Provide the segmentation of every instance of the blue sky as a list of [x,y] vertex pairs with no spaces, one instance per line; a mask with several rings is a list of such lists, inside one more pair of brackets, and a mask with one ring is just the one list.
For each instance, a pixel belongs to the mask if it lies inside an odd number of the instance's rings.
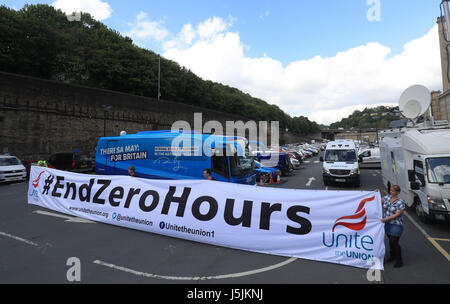
[[[440,82],[436,79],[440,65],[436,46],[424,50],[427,40],[436,44],[436,35],[430,34],[440,13],[440,0],[339,0],[333,1],[299,0],[280,1],[258,0],[233,1],[221,0],[175,0],[165,1],[79,0],[79,5],[85,8],[90,7],[93,11],[108,7],[108,13],[100,18],[107,26],[129,36],[139,45],[153,50],[186,66],[202,77],[234,86],[257,97],[278,105],[291,115],[305,115],[320,122],[329,123],[331,119],[317,113],[333,108],[348,108],[338,116],[366,106],[395,103],[402,87],[408,85],[407,81],[388,87],[385,95],[377,95],[377,100],[363,97],[384,87],[381,79],[387,74],[397,73],[405,67],[421,60],[421,52],[430,64],[420,64],[421,70],[408,71],[417,75],[425,73],[429,78],[410,78],[409,82],[421,82],[433,89],[440,89]],[[295,81],[289,77],[308,78],[290,66],[310,72],[325,68],[340,66],[349,61],[345,55],[364,60],[359,66],[324,72],[314,76],[318,78],[314,83]],[[362,63],[361,72],[357,78],[368,76],[375,77],[379,88],[368,86],[366,91],[352,92],[352,87],[358,86],[349,74],[353,68],[359,70]],[[24,4],[46,3],[51,4],[58,1],[60,7],[67,6],[68,0],[37,1],[9,0],[0,2],[10,7],[22,8]],[[267,73],[284,79],[290,85],[276,88],[271,87],[268,80],[252,73]],[[379,21],[368,21],[367,12],[379,4]],[[223,61],[222,66],[215,66],[204,58],[208,51],[217,53],[211,62]],[[416,51],[405,52],[405,45],[418,39],[424,41],[414,46]],[[370,64],[372,55],[386,68],[382,71]],[[186,36],[180,36],[184,27],[194,38],[186,43]],[[201,35],[202,25],[213,30],[207,37]],[[329,87],[331,83],[336,83],[348,76],[348,82]],[[307,103],[317,99],[317,104],[313,110]],[[151,33],[155,29],[161,33],[157,37]],[[320,77],[327,78],[326,83],[320,83]],[[325,90],[333,90],[323,96]],[[391,71],[396,65],[398,70]],[[295,94],[302,97],[297,100]],[[220,53],[225,48],[228,52]],[[233,78],[233,73],[240,74]]]
[[[231,30],[238,32],[247,46],[246,55],[252,57],[267,55],[281,61],[285,64],[295,60],[307,59],[318,55],[328,57],[352,47],[375,41],[390,47],[394,55],[402,51],[404,43],[426,34],[436,22],[439,11],[440,0],[381,0],[381,22],[369,22],[366,17],[367,11],[374,5],[367,5],[366,0],[343,0],[333,1],[299,0],[280,1],[258,0],[233,1],[219,0],[171,0],[167,1],[117,0],[109,0],[113,12],[110,17],[102,21],[110,27],[121,32],[126,32],[128,23],[132,21],[139,12],[145,11],[152,20],[162,21],[167,29],[174,33],[178,32],[185,23],[196,24],[215,16],[226,18],[230,16],[236,19]],[[0,2],[11,7],[21,8],[25,4],[45,3],[50,4],[56,1],[34,1],[10,0]],[[149,43],[149,48],[161,51],[160,45]]]

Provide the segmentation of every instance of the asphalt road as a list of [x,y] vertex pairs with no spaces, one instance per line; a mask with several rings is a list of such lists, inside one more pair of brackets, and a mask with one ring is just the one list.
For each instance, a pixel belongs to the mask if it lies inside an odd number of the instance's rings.
[[[427,225],[420,223],[411,210],[405,219],[405,229],[401,241],[405,266],[396,270],[389,263],[381,273],[381,281],[368,282],[367,270],[328,263],[260,254],[203,244],[99,223],[80,221],[68,216],[27,204],[27,183],[0,184],[0,283],[68,283],[74,266],[80,266],[80,283],[115,283],[190,284],[195,283],[216,284],[282,284],[317,283],[380,283],[384,284],[401,283],[450,283],[450,225],[446,223]],[[281,184],[273,187],[324,190],[321,175],[321,164],[316,157],[306,162],[291,177],[283,178]],[[363,169],[360,190],[382,189],[380,169]],[[358,188],[329,186],[327,190],[358,190]]]

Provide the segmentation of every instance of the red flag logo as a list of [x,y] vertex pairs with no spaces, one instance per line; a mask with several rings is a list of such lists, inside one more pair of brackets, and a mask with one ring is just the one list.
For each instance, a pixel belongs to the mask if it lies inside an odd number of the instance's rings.
[[[333,233],[335,229],[338,226],[343,226],[349,229],[356,231],[362,230],[365,227],[366,223],[366,212],[364,208],[366,203],[375,199],[375,195],[374,197],[363,199],[359,204],[358,208],[353,215],[346,216],[342,217],[337,220],[336,221],[332,229]],[[358,220],[361,219],[363,220],[355,222],[350,221],[350,222],[346,220]]]
[[35,188],[37,188],[39,184],[39,182],[41,175],[46,171],[42,171],[39,175],[38,178],[33,181],[32,184],[34,187]]

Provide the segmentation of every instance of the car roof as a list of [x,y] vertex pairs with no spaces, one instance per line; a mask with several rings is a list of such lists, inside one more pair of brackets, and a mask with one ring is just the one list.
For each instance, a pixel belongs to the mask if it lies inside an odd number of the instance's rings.
[[0,155],[0,158],[18,158],[16,156],[8,155]]

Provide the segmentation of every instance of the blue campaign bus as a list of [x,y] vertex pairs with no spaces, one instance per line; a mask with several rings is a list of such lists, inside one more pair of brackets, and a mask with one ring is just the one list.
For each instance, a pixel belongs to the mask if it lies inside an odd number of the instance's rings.
[[240,143],[245,142],[245,138],[238,138],[234,136],[225,136],[169,130],[165,131],[145,131],[134,134],[127,134],[115,137],[103,137],[99,139],[96,151],[96,173],[102,175],[128,175],[128,169],[131,165],[136,168],[136,175],[143,178],[156,179],[204,179],[203,170],[207,168],[211,170],[211,175],[215,180],[220,181],[254,185],[256,181],[256,174],[253,160],[246,155],[245,148]]

